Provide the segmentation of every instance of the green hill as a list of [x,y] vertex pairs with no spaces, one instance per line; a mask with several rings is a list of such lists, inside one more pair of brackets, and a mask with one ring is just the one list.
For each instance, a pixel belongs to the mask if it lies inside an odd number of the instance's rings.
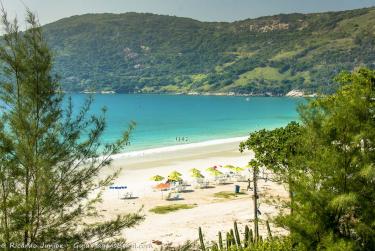
[[67,18],[44,26],[46,37],[51,47],[55,52],[55,70],[61,77],[64,88],[68,91],[78,91],[89,90],[93,91],[112,90],[117,92],[168,93],[211,92],[219,93],[224,92],[283,95],[293,89],[299,89],[309,93],[320,92],[332,92],[337,86],[332,79],[340,70],[351,70],[359,66],[375,67],[375,8],[369,8],[349,11],[312,14],[293,14],[272,16],[233,22],[200,22],[192,19],[151,14],[126,13],[122,14],[89,14]]

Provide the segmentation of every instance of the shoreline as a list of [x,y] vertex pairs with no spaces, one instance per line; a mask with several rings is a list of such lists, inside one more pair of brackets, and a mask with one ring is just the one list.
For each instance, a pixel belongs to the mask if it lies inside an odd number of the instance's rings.
[[162,154],[167,153],[178,152],[186,150],[191,150],[197,148],[204,148],[229,144],[233,145],[235,143],[239,143],[246,140],[249,136],[242,136],[238,137],[235,137],[219,139],[208,140],[197,142],[184,144],[164,146],[157,147],[138,150],[127,152],[119,153],[112,156],[112,160],[124,159],[136,157],[142,157],[157,154]]
[[282,97],[291,98],[314,98],[318,96],[316,93],[310,94],[298,94],[288,95],[288,93],[283,95],[265,94],[247,94],[233,93],[235,94],[227,93],[134,93],[112,92],[104,92],[100,91],[94,92],[86,92],[82,91],[78,92],[72,92],[66,91],[65,94],[73,94],[94,95],[92,94],[99,95],[118,95],[116,94],[125,95],[160,95],[181,96],[206,96],[227,97],[263,97],[261,98],[275,97],[284,98]]

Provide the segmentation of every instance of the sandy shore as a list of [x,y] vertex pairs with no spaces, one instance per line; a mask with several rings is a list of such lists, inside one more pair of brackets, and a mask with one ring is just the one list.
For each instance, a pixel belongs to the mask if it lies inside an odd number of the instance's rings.
[[[206,241],[217,240],[218,231],[226,232],[232,228],[234,220],[238,222],[240,231],[243,231],[245,224],[252,228],[252,193],[246,191],[247,183],[231,181],[224,185],[216,185],[212,182],[207,190],[194,187],[194,179],[190,177],[189,169],[198,168],[207,179],[213,181],[212,176],[205,171],[208,167],[230,165],[245,167],[252,157],[251,152],[239,153],[239,142],[245,138],[233,138],[235,139],[213,141],[175,147],[160,148],[115,156],[113,164],[101,175],[107,175],[120,168],[123,169],[113,185],[128,186],[126,190],[120,191],[107,189],[103,195],[103,203],[98,206],[105,218],[136,211],[143,207],[142,212],[145,216],[145,220],[135,228],[124,230],[123,235],[129,242],[138,247],[144,246],[136,250],[151,250],[156,247],[151,241],[156,240],[160,241],[164,244],[172,243],[176,245],[181,244],[188,240],[196,240],[198,236],[198,226],[203,229]],[[171,201],[165,200],[166,192],[154,191],[151,187],[157,183],[149,180],[151,176],[158,175],[166,177],[170,172],[175,170],[182,174],[182,178],[190,184],[184,192],[179,193],[181,200]],[[260,209],[262,213],[261,218],[266,219],[278,213],[277,208],[265,202],[265,197],[272,200],[277,197],[284,199],[288,197],[282,185],[270,182],[260,181],[259,187],[262,194],[267,195],[262,197]],[[188,204],[196,206],[191,209],[185,209],[165,214],[156,214],[148,211],[156,206],[172,204]],[[225,191],[234,192],[234,185],[239,185],[244,194],[228,199],[214,197],[215,193]],[[125,192],[133,192],[134,199],[120,199]],[[264,227],[261,223],[260,230],[262,234],[266,234]],[[242,174],[249,177],[250,171],[246,170]],[[277,235],[278,229],[273,228],[273,232]]]

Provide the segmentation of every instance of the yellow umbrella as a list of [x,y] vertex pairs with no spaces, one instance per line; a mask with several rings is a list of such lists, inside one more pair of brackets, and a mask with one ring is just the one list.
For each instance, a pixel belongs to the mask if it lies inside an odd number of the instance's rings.
[[212,175],[216,177],[222,175],[223,173],[215,169],[211,171],[211,175]]
[[168,176],[168,179],[171,181],[177,181],[175,182],[179,181],[182,181],[182,178],[179,176],[170,176],[172,175]]
[[204,177],[199,170],[195,169],[198,171],[192,171],[191,177],[196,178],[204,178]]
[[170,173],[169,176],[181,176],[182,174],[176,171],[174,171]]
[[173,172],[169,174],[168,179],[172,181],[180,181],[182,180],[181,176],[182,174],[176,171],[173,171]]
[[214,167],[210,167],[205,170],[207,171],[212,172],[217,169],[214,168]]
[[211,175],[212,175],[216,177],[221,175],[224,174],[213,167],[211,167],[209,168],[205,169],[211,173]]
[[158,181],[156,182],[164,180],[164,177],[159,175],[156,175],[152,177],[151,176],[150,180],[154,181]]
[[242,172],[244,169],[240,167],[233,167],[235,168],[231,169],[237,173]]
[[200,170],[199,170],[195,168],[191,169],[190,172],[194,174],[195,173],[200,173]]

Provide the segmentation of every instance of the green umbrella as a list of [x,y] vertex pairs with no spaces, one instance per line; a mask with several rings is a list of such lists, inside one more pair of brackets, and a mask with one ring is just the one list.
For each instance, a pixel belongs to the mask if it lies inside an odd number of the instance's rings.
[[158,181],[156,182],[164,180],[164,177],[159,175],[156,175],[152,177],[151,176],[150,180],[154,181]]

